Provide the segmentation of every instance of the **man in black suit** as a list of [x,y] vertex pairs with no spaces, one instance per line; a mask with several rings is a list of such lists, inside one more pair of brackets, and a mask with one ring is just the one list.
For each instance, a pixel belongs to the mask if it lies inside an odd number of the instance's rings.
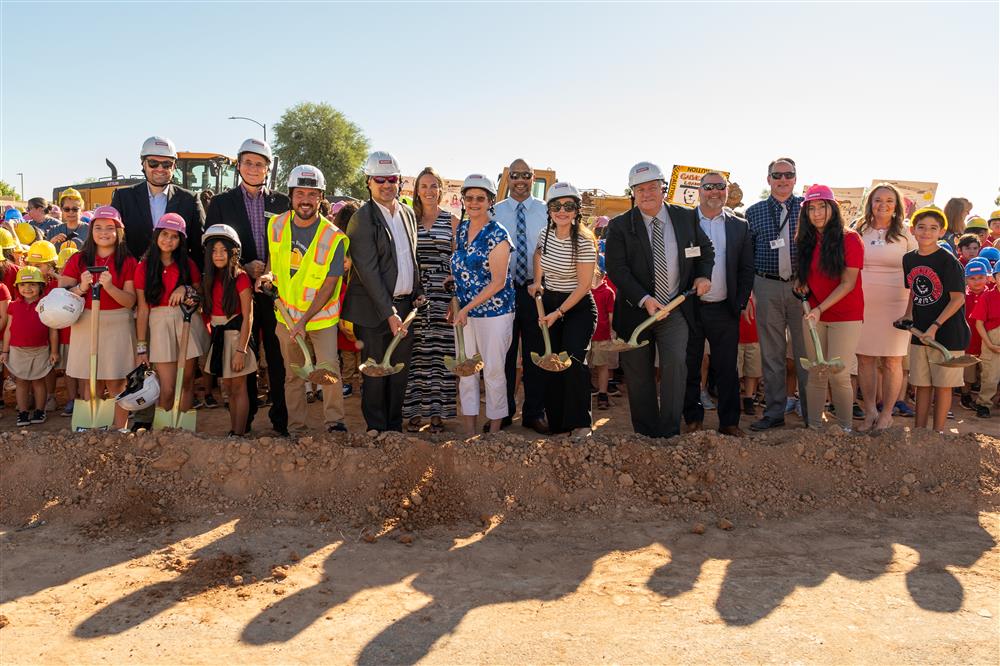
[[[237,157],[240,185],[214,197],[209,206],[206,216],[206,226],[225,224],[233,228],[239,235],[242,247],[240,260],[251,281],[256,281],[264,271],[268,258],[267,217],[287,212],[290,207],[289,197],[282,193],[269,190],[266,185],[273,152],[267,143],[256,139],[247,139],[240,147]],[[251,340],[262,340],[267,361],[270,407],[268,415],[274,430],[280,434],[287,433],[288,421],[284,387],[285,368],[278,338],[275,333],[276,322],[272,299],[261,293],[255,291]],[[257,374],[250,374],[246,383],[250,406],[247,433],[258,410],[257,398],[258,394]]]
[[[144,141],[140,151],[141,167],[146,180],[134,186],[115,190],[113,194],[111,204],[121,215],[125,230],[125,242],[129,251],[137,260],[141,260],[152,241],[154,224],[167,212],[178,213],[185,221],[189,256],[200,266],[203,254],[201,240],[205,214],[201,203],[193,193],[172,183],[171,179],[176,165],[177,155],[173,142],[168,138],[153,136]],[[151,407],[134,413],[132,429],[151,428],[155,409]]]
[[121,215],[125,228],[125,242],[130,252],[137,260],[141,259],[152,241],[153,225],[167,212],[177,213],[185,220],[187,229],[187,240],[189,256],[200,266],[202,259],[201,235],[206,215],[199,200],[193,193],[171,182],[177,159],[177,154],[172,140],[154,135],[145,141],[140,152],[141,165],[146,181],[131,187],[115,190],[112,197],[111,206],[117,209]]
[[[409,312],[423,302],[416,252],[416,217],[411,209],[397,201],[402,179],[396,160],[386,151],[376,151],[369,156],[364,167],[370,198],[350,220],[347,231],[351,264],[342,318],[353,323],[356,336],[363,344],[362,354],[380,362],[391,340],[397,335],[403,336],[390,362],[410,362],[413,342],[402,322]],[[408,372],[404,371],[384,377],[362,376],[362,410],[369,432],[402,431],[402,407]]]
[[715,255],[710,290],[694,302],[687,352],[687,385],[684,404],[684,418],[689,432],[701,429],[705,410],[701,397],[701,370],[706,338],[710,346],[710,372],[718,392],[719,433],[741,437],[746,435],[739,427],[740,409],[740,396],[737,360],[739,337],[739,317],[749,301],[754,279],[753,246],[747,222],[724,207],[728,196],[728,183],[721,173],[710,171],[701,177],[699,206],[695,209],[699,225],[712,242]]
[[[628,173],[635,207],[610,221],[605,246],[607,274],[618,289],[612,322],[619,338],[627,339],[643,320],[665,308],[669,302],[691,288],[699,297],[709,291],[714,258],[712,244],[699,226],[695,210],[664,203],[665,179],[659,167],[648,162],[639,162]],[[686,299],[674,312],[650,327],[640,339],[649,340],[651,344],[620,354],[620,364],[625,374],[633,429],[638,433],[653,437],[669,437],[679,434],[687,373],[686,357],[689,326],[694,317],[691,299]],[[658,391],[652,390],[656,383],[654,359],[658,352],[661,382]]]

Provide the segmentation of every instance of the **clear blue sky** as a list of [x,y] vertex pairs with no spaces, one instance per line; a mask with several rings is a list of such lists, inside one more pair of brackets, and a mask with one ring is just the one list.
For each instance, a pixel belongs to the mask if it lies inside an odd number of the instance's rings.
[[22,170],[28,195],[51,195],[51,187],[106,173],[105,156],[127,174],[138,171],[138,146],[151,133],[172,137],[180,149],[233,153],[243,138],[259,135],[259,127],[225,118],[242,114],[272,125],[286,108],[301,101],[327,101],[360,126],[375,147],[393,151],[408,175],[429,164],[451,179],[476,171],[495,173],[517,155],[581,186],[622,192],[628,167],[638,160],[728,168],[753,202],[763,186],[768,159],[786,153],[798,161],[801,184],[817,182],[843,187],[868,185],[873,178],[938,181],[938,205],[952,195],[970,197],[977,213],[989,213],[1000,181],[999,3],[877,4],[702,3],[698,4],[450,4],[48,3],[2,1],[0,178],[16,186]]

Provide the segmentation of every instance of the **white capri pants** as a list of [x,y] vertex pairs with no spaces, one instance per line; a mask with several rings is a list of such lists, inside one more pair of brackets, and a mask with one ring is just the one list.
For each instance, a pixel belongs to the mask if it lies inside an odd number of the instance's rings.
[[[491,317],[469,317],[463,331],[466,355],[470,358],[478,352],[485,363],[482,372],[485,384],[486,405],[485,410],[486,417],[490,419],[501,419],[508,416],[507,392],[505,370],[506,355],[512,340],[514,313]],[[478,416],[480,403],[479,373],[471,376],[459,378],[459,390],[462,413],[466,416]]]

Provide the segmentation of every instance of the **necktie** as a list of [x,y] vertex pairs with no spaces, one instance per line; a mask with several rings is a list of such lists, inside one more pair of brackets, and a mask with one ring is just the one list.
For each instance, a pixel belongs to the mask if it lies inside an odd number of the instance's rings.
[[666,304],[669,299],[669,277],[663,237],[662,223],[659,218],[654,217],[652,221],[652,250],[654,267],[655,293],[656,298],[661,304]]
[[781,230],[779,237],[785,241],[782,247],[778,248],[778,271],[781,278],[786,280],[791,278],[792,272],[790,253],[790,239],[789,226],[787,223],[788,213],[787,202],[780,203],[780,212],[779,227]]
[[516,284],[521,285],[528,281],[527,262],[527,245],[526,222],[524,202],[517,204],[516,213],[516,254],[514,279]]

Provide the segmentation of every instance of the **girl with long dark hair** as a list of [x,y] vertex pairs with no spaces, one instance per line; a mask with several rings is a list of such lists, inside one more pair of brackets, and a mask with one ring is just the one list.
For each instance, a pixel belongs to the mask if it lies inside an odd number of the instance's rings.
[[827,359],[840,357],[846,366],[841,372],[825,374],[810,371],[807,389],[808,413],[804,415],[807,425],[816,426],[820,424],[829,386],[838,422],[845,431],[851,430],[854,399],[850,375],[852,361],[859,340],[864,312],[864,301],[860,273],[864,259],[864,246],[858,233],[844,227],[839,207],[830,188],[822,185],[814,185],[805,192],[795,237],[798,261],[796,291],[808,294],[809,311],[803,320],[807,352],[812,359],[817,357],[809,330],[810,323],[816,327],[821,347]]

